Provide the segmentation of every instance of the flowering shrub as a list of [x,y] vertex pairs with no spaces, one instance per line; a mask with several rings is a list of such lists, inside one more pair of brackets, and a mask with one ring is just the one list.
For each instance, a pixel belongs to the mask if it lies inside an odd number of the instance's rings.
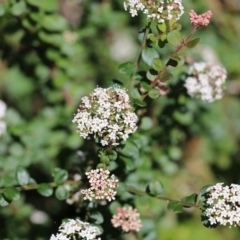
[[83,97],[82,102],[79,107],[78,112],[74,117],[73,122],[77,124],[77,130],[82,137],[85,138],[88,136],[92,136],[96,139],[98,139],[102,146],[114,146],[119,145],[120,140],[126,140],[130,134],[136,131],[137,115],[133,111],[129,101],[129,97],[125,90],[118,87],[118,86],[114,86],[106,89],[98,87],[91,93],[89,97]]
[[[228,95],[233,90],[240,93],[237,81],[228,81],[225,88],[226,68],[203,62],[205,49],[213,49],[204,45],[204,42],[214,42],[214,47],[221,57],[214,62],[224,62],[229,72],[228,76],[236,78],[239,71],[237,44],[227,44],[236,49],[233,59],[225,59],[226,41],[222,45],[213,40],[218,36],[230,38],[232,32],[225,25],[217,26],[223,21],[210,11],[198,15],[192,8],[186,18],[181,18],[184,12],[196,5],[196,10],[203,9],[204,5],[194,4],[177,0],[127,0],[123,3],[111,1],[96,1],[13,0],[0,3],[0,32],[3,33],[0,66],[1,71],[0,90],[1,97],[6,103],[0,100],[0,206],[5,208],[0,214],[1,223],[0,234],[3,239],[30,239],[71,240],[84,239],[127,240],[164,238],[164,232],[169,231],[172,239],[182,240],[180,229],[182,225],[195,233],[193,226],[201,226],[191,209],[182,218],[167,212],[181,213],[190,207],[202,211],[201,221],[204,226],[213,228],[219,225],[239,226],[239,185],[233,184],[225,187],[221,184],[201,188],[202,183],[213,181],[214,172],[223,179],[237,181],[240,130],[238,122],[240,114],[239,105],[235,97],[229,97],[213,104],[207,104],[223,97],[224,89]],[[117,69],[114,59],[120,61],[119,52],[125,61]],[[137,36],[133,36],[136,25],[144,24]],[[200,43],[200,38],[194,36],[196,32],[209,39]],[[70,219],[61,224],[58,230],[54,229],[62,219]],[[135,58],[131,57],[136,49],[139,42],[139,51]],[[186,79],[186,66],[190,64],[190,68]],[[73,124],[69,124],[74,112]],[[159,201],[167,201],[166,206]],[[211,31],[206,30],[209,24]],[[7,105],[8,110],[4,120]]]
[[195,63],[189,68],[189,72],[188,72],[190,76],[186,80],[185,86],[187,89],[188,94],[193,97],[199,98],[204,101],[207,102],[212,102],[215,100],[220,99],[224,96],[223,95],[224,84],[226,80],[226,71],[225,69],[221,67],[216,65],[212,65],[204,62],[199,62],[201,63]]

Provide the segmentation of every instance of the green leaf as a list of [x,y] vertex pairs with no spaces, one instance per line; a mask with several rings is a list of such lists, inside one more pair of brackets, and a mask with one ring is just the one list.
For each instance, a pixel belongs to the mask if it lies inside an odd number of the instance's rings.
[[62,31],[66,29],[68,25],[66,19],[59,15],[47,15],[43,18],[42,22],[42,26],[46,29],[50,31]]
[[[184,202],[194,204],[198,201],[197,200],[198,194],[194,193],[189,196],[182,198],[181,201]],[[186,207],[191,207],[189,206],[183,206]]]
[[167,34],[167,38],[168,42],[174,46],[178,46],[182,40],[182,37],[179,31],[178,30],[174,30],[172,31]]
[[207,217],[204,210],[201,215],[201,221],[204,227],[205,226],[207,228],[211,228],[209,229],[216,228],[218,225],[218,223],[214,224],[211,224],[209,220],[209,219],[208,215]]
[[159,97],[160,93],[158,89],[154,88],[152,89],[148,92],[148,96],[151,98],[155,99]]
[[30,177],[28,172],[25,168],[19,167],[16,173],[16,178],[18,182],[21,186],[26,185],[29,183]]
[[137,65],[132,62],[127,62],[122,64],[121,64],[118,69],[119,71],[119,73],[127,75],[130,75],[134,73],[137,67],[135,66]]
[[162,62],[159,58],[155,58],[153,61],[152,65],[155,70],[158,71],[162,70],[162,69],[164,66]]
[[188,41],[185,46],[188,48],[193,48],[200,42],[200,38],[195,38],[195,39]]
[[179,201],[170,201],[167,206],[167,209],[172,212],[177,213],[181,213],[183,211],[183,207],[182,205],[177,202]]
[[99,212],[94,212],[96,213],[91,213],[90,218],[92,221],[93,219],[94,224],[102,224],[104,220],[104,219],[101,213]]
[[54,182],[59,185],[65,182],[68,178],[68,172],[65,170],[59,168],[55,168],[52,172],[52,175],[54,179]]
[[178,65],[178,61],[176,59],[170,58],[168,62],[167,63],[168,66],[176,67]]
[[46,183],[41,183],[43,184],[40,184],[37,190],[39,194],[44,195],[42,196],[48,197],[52,195],[53,193],[53,188],[51,187],[52,186]]
[[137,88],[133,88],[135,89],[132,89],[131,94],[131,96],[135,99],[140,99],[141,97],[141,96]]
[[7,187],[9,188],[5,188],[3,192],[4,199],[5,198],[7,198],[5,199],[9,201],[18,200],[20,198],[20,194],[19,190],[15,189],[17,188],[11,187]]
[[0,3],[0,16],[3,16],[5,14],[5,10],[4,5],[1,5]]
[[54,33],[50,34],[43,31],[40,31],[38,34],[39,38],[44,42],[51,44],[55,46],[61,46],[63,41],[64,41],[63,38],[62,34],[58,33],[52,34]]
[[120,153],[125,156],[129,157],[133,157],[133,158],[138,156],[139,154],[139,150],[137,146],[134,142],[130,141],[126,142],[126,143],[123,149],[121,149]]
[[54,0],[26,0],[28,4],[29,4],[36,7],[40,8],[42,10],[49,12],[53,12],[58,10],[58,1]]
[[153,42],[157,42],[157,39],[155,35],[151,33],[149,34],[148,35],[148,39],[149,39]]
[[26,12],[27,8],[26,7],[26,3],[24,1],[20,1],[20,2],[15,3],[11,9],[11,13],[15,16],[19,16]]
[[159,58],[159,54],[158,53],[154,48],[150,47],[145,47],[142,52],[142,60],[149,66],[151,66],[153,61],[155,58]]
[[141,86],[144,90],[148,92],[149,91],[152,89],[150,85],[149,84],[145,82],[141,82]]
[[198,195],[199,203],[201,204],[205,201],[207,197],[207,192],[209,191],[207,191],[209,187],[213,186],[211,185],[206,185],[202,187]]
[[157,25],[157,26],[160,31],[164,33],[165,31],[166,33],[167,27],[165,22],[163,23]]
[[56,198],[60,200],[64,200],[68,198],[69,196],[69,191],[63,186],[58,186],[55,192],[55,194]]
[[8,203],[2,195],[1,193],[0,196],[0,205],[1,207],[5,207],[5,206],[9,205],[9,201]]
[[170,73],[166,71],[161,75],[160,79],[162,82],[166,82],[172,79],[173,77],[174,76]]
[[149,69],[149,72],[148,70],[146,75],[148,80],[152,81],[157,77],[158,73],[157,71],[153,69]]
[[160,195],[163,191],[163,187],[162,183],[156,180],[152,180],[147,186],[146,190],[147,192],[148,193],[154,196],[156,196]]
[[116,151],[112,150],[110,151],[108,156],[111,161],[113,161],[117,159],[117,155],[118,156]]
[[151,118],[146,116],[145,116],[143,117],[142,117],[140,126],[139,127],[144,130],[148,130],[152,128],[153,124],[153,122]]
[[135,99],[134,102],[134,104],[141,107],[144,107],[148,104],[146,102],[138,99]]

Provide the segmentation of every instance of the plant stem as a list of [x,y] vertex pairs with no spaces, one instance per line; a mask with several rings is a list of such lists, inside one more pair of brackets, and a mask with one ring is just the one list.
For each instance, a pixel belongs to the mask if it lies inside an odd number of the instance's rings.
[[[27,185],[15,187],[17,190],[22,191],[36,190],[41,185],[39,184],[35,184],[31,185]],[[69,180],[65,182],[63,182],[65,183],[61,185],[72,185],[77,183],[79,183],[73,180]],[[60,186],[58,185],[54,182],[50,182],[52,183],[46,183],[48,184],[52,187],[55,187]],[[1,190],[0,188],[0,193],[3,193],[6,188],[2,188]]]
[[[199,27],[197,26],[195,26],[191,32],[186,38],[182,40],[180,44],[179,44],[177,48],[172,55],[174,57],[179,53],[182,48],[186,46],[187,43],[190,39],[196,32]],[[168,60],[167,62],[164,66],[162,70],[158,72],[158,74],[151,83],[150,85],[152,89],[155,86],[167,69],[169,65],[169,61]],[[148,95],[146,94],[142,96],[141,100],[145,100],[143,99]],[[170,59],[169,60],[172,58],[170,56]]]
[[147,38],[150,30],[151,20],[146,27],[145,30],[143,39],[140,50],[134,63],[136,66],[135,70],[131,76],[130,79],[128,88],[130,92],[131,91],[134,80],[134,78],[138,70],[139,64],[141,59],[141,55],[143,50],[146,46],[146,44]]
[[148,196],[159,199],[165,201],[169,202],[171,201],[175,201],[179,203],[179,204],[183,206],[199,208],[200,206],[199,204],[195,203],[191,203],[177,200],[169,198],[170,197],[160,196],[161,195],[156,196],[150,195],[144,191],[138,190],[134,188],[130,187],[128,187],[127,190],[128,192],[144,196]]

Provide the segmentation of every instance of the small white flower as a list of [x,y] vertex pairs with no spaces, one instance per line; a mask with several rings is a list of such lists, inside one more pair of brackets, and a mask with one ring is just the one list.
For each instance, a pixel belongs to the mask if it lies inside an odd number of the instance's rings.
[[138,15],[138,11],[142,11],[145,15],[146,14],[148,19],[154,19],[158,21],[160,23],[164,22],[166,20],[170,20],[174,18],[177,20],[181,17],[184,12],[184,9],[182,5],[182,0],[168,0],[164,1],[160,0],[150,0],[152,1],[146,0],[128,0],[124,2],[124,8],[127,12],[128,9],[132,17],[136,16]]
[[[77,124],[77,131],[83,138],[92,137],[98,140],[102,146],[107,146],[111,145],[114,146],[118,145],[121,140],[126,140],[126,134],[130,134],[135,132],[137,128],[137,115],[133,111],[131,106],[129,97],[125,89],[122,89],[117,86],[106,88],[97,88],[91,93],[89,97],[83,97],[77,113],[74,117],[73,122]],[[125,136],[124,138],[121,136]]]
[[101,240],[101,238],[97,238],[98,235],[100,235],[100,231],[96,226],[92,226],[88,223],[87,222],[83,222],[77,219],[76,220],[72,219],[69,219],[68,222],[65,222],[60,225],[59,230],[60,233],[57,233],[56,236],[52,235],[50,239],[51,240],[69,240],[73,239],[72,236],[75,239],[79,239],[92,240],[96,239],[97,240]]
[[217,184],[207,189],[207,198],[205,203],[207,208],[204,210],[207,217],[211,225],[219,224],[224,225],[224,226],[228,224],[231,226],[235,226],[239,225],[240,219],[240,209],[239,205],[240,201],[240,185],[234,184],[229,185],[231,186],[223,186],[223,183],[217,183]]
[[199,62],[201,63],[194,63],[189,69],[189,75],[190,75],[186,80],[184,86],[186,87],[188,94],[192,97],[199,98],[203,100],[205,102],[212,102],[218,99],[222,99],[223,93],[224,84],[226,80],[226,70],[223,68],[217,65],[213,65],[203,62]]

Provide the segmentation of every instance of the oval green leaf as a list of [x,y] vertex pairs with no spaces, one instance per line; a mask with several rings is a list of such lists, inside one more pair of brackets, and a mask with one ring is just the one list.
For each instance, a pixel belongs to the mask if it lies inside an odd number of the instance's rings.
[[[184,202],[194,204],[198,201],[197,200],[198,194],[194,193],[189,196],[182,198],[181,201]],[[189,206],[183,206],[186,207],[191,207]]]
[[52,186],[46,183],[41,183],[43,184],[40,184],[37,190],[39,194],[41,194],[43,196],[48,197],[52,195],[53,193],[53,188],[51,187]]
[[141,82],[141,86],[144,90],[148,92],[149,91],[152,89],[150,85],[149,84],[145,82]]
[[169,32],[167,36],[167,38],[168,42],[174,46],[178,46],[182,40],[182,37],[179,31],[178,30],[174,30],[170,32]]
[[136,69],[136,64],[135,64],[132,62],[128,62],[121,64],[118,69],[119,71],[119,73],[127,75],[130,75],[134,73]]
[[167,206],[167,209],[172,212],[177,213],[181,213],[183,210],[183,206],[181,204],[180,205],[178,201],[170,201]]
[[65,170],[59,168],[55,168],[52,172],[52,175],[54,179],[54,182],[59,185],[65,182],[68,178],[68,172]]
[[7,187],[9,188],[5,188],[3,192],[3,195],[6,200],[12,202],[10,201],[18,200],[20,198],[20,194],[19,190],[13,187]]
[[166,71],[162,74],[164,75],[161,75],[160,79],[162,82],[166,82],[171,80],[173,76],[172,74]]
[[135,99],[134,102],[134,104],[141,107],[144,107],[148,104],[146,102],[138,99]]
[[133,98],[134,99],[140,99],[141,97],[141,96],[137,88],[134,88],[133,90],[132,88],[131,95]]
[[8,203],[2,195],[1,193],[0,196],[0,205],[1,207],[5,207],[5,206],[9,205],[9,201]]
[[195,38],[195,39],[188,41],[185,46],[188,48],[193,48],[200,42],[200,38]]
[[164,66],[162,62],[159,58],[155,58],[153,61],[152,65],[155,70],[158,71],[162,70],[162,69]]
[[29,183],[30,177],[28,172],[25,168],[19,167],[16,173],[16,178],[19,184],[19,185],[24,186],[22,185],[27,185]]
[[69,192],[64,186],[60,186],[56,188],[55,194],[56,198],[60,200],[64,200],[68,198],[69,196]]
[[154,48],[150,47],[147,47],[143,49],[142,53],[141,57],[142,55],[142,59],[148,66],[152,66],[152,63],[155,58],[159,58],[159,54],[158,53]]
[[42,21],[42,26],[46,29],[50,31],[63,31],[66,27],[67,29],[67,22],[62,16],[58,15],[45,15]]
[[160,195],[163,191],[163,186],[161,182],[157,180],[152,180],[147,186],[146,191],[150,194],[154,196]]
[[160,93],[158,89],[154,88],[155,89],[151,89],[148,93],[148,96],[153,99],[155,99],[159,97]]

